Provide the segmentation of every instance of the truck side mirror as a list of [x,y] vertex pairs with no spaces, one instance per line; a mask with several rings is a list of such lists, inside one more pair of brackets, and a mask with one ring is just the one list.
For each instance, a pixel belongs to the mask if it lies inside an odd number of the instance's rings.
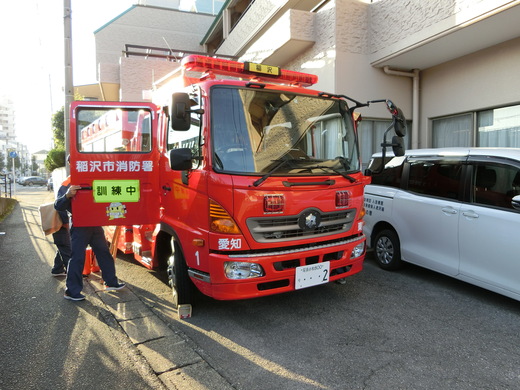
[[404,141],[402,137],[400,136],[393,136],[392,139],[392,149],[395,156],[400,157],[405,155],[405,150]]
[[190,170],[192,167],[192,162],[193,156],[191,150],[188,148],[181,148],[177,149],[170,150],[170,167],[172,170],[179,171]]
[[173,130],[185,131],[190,129],[191,124],[190,107],[191,109],[190,98],[187,93],[178,92],[172,94],[171,122],[171,126]]
[[399,107],[397,110],[397,114],[398,115],[394,116],[395,120],[394,126],[394,130],[397,135],[397,136],[402,137],[406,136],[407,130],[406,120],[402,111]]

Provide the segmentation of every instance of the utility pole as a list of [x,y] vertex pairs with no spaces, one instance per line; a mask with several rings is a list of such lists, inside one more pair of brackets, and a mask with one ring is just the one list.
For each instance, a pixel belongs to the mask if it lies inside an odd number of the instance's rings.
[[[65,80],[65,94],[64,117],[64,126],[65,132],[64,136],[65,144],[65,159],[70,153],[69,121],[70,105],[72,103],[74,94],[73,91],[72,50],[72,31],[71,24],[72,26],[71,16],[72,12],[71,7],[71,0],[64,0],[64,40]],[[70,168],[69,164],[66,164],[66,172],[68,176],[70,173]]]

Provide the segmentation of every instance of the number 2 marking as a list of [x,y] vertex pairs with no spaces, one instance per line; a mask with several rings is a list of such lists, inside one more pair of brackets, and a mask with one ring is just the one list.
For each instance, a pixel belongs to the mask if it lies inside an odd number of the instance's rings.
[[326,269],[325,268],[324,273],[323,280],[321,281],[326,282],[328,279],[328,270]]

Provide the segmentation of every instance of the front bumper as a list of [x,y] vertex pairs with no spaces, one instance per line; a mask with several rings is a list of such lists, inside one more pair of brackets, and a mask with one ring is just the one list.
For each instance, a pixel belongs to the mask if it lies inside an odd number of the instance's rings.
[[[219,300],[228,300],[245,299],[276,294],[295,290],[295,275],[297,267],[329,261],[330,265],[330,273],[329,282],[348,277],[361,271],[365,255],[365,250],[357,257],[351,258],[352,251],[359,243],[365,243],[365,236],[361,235],[356,237],[332,242],[319,243],[310,248],[280,248],[262,253],[225,254],[221,253],[210,253],[210,259],[211,269],[209,274],[199,272],[191,270],[190,275],[194,283],[204,294]],[[224,263],[229,261],[244,262],[253,262],[261,265],[265,272],[265,276],[246,279],[228,279],[224,273]]]

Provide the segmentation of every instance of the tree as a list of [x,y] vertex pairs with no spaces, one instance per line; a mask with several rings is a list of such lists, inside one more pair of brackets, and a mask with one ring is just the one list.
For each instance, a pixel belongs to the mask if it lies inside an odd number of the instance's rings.
[[0,153],[0,171],[3,171],[5,167],[6,168],[5,160],[5,156],[1,151]]
[[45,168],[50,172],[55,169],[59,167],[64,167],[65,165],[65,150],[63,149],[59,149],[53,148],[55,149],[50,150],[44,162]]
[[64,114],[64,107],[61,107],[52,117],[52,127],[54,143],[55,147],[51,150],[49,152],[44,162],[45,168],[50,172],[57,168],[65,166],[65,137]]
[[52,117],[52,126],[54,142],[55,148],[65,150],[65,140],[64,111],[64,107],[61,107]]

